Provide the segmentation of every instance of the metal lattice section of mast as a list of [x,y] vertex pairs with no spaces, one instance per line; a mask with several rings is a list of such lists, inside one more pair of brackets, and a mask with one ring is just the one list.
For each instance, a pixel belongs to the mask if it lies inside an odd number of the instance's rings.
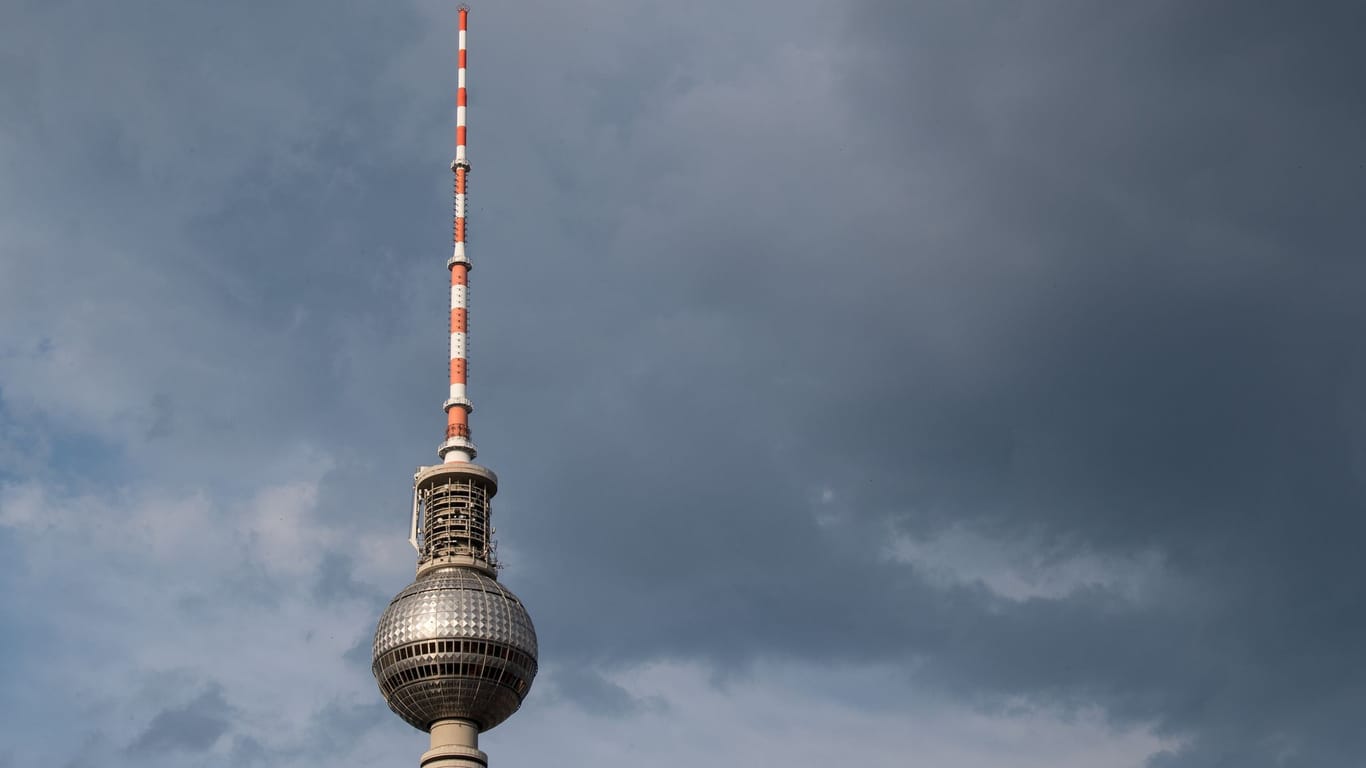
[[471,567],[496,577],[498,566],[491,522],[491,500],[497,491],[497,479],[493,472],[479,465],[467,463],[445,463],[421,469],[414,478],[415,526],[419,535],[416,544],[419,552],[418,576],[439,567]]

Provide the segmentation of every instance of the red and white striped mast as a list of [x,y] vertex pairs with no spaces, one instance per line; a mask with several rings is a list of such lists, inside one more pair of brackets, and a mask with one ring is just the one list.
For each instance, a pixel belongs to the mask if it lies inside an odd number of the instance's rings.
[[[453,251],[447,263],[450,279],[449,342],[449,392],[443,406],[446,414],[445,438],[438,448],[441,464],[420,468],[415,477],[409,542],[420,552],[419,571],[448,566],[473,567],[494,575],[497,569],[488,504],[498,488],[495,473],[473,462],[477,452],[470,435],[469,420],[472,404],[467,393],[468,307],[468,277],[472,265],[466,252],[468,163],[466,139],[467,125],[467,98],[466,77],[468,6],[459,6],[458,71],[456,102],[456,151],[450,167],[454,175]],[[433,501],[459,485],[471,494],[463,508],[470,511],[458,513],[459,524],[453,527],[447,513],[455,514]],[[455,528],[464,532],[454,536]]]
[[450,168],[454,174],[454,198],[453,253],[448,263],[450,275],[450,321],[449,395],[444,404],[447,417],[445,439],[437,452],[445,463],[470,462],[476,455],[476,449],[470,437],[468,418],[473,406],[467,395],[468,277],[471,265],[466,252],[467,189],[469,169],[466,144],[467,112],[466,72],[468,7],[462,5],[459,9],[458,73],[456,104],[456,151]]

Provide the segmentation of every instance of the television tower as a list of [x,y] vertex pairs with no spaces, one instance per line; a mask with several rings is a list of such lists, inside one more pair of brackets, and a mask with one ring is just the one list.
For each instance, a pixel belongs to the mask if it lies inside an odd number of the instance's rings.
[[456,155],[450,166],[454,174],[454,251],[447,263],[450,275],[450,376],[445,438],[438,448],[441,464],[420,467],[414,476],[410,541],[418,553],[416,579],[393,599],[378,622],[373,645],[372,672],[389,707],[411,725],[430,734],[430,749],[421,757],[420,768],[487,768],[487,755],[478,749],[477,735],[500,724],[519,708],[537,672],[537,640],[531,619],[519,599],[497,581],[497,564],[490,520],[490,501],[498,489],[495,473],[473,462],[476,452],[467,423],[472,406],[466,392],[467,287],[471,264],[466,252],[466,193],[469,169],[466,146],[466,46],[468,7],[462,5],[459,11],[458,88],[456,106]]

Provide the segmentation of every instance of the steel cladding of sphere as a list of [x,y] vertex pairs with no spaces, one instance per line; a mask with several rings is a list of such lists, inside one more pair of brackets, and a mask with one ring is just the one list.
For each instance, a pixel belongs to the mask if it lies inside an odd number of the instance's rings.
[[468,568],[441,568],[422,575],[394,598],[378,623],[373,646],[373,672],[391,709],[414,727],[425,731],[437,720],[462,719],[476,722],[481,730],[489,730],[517,711],[537,672],[537,640],[531,619],[519,599],[494,579]]

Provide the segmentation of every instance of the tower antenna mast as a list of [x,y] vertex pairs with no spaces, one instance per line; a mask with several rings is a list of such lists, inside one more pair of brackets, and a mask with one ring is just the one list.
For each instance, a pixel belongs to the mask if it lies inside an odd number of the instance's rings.
[[477,453],[470,436],[468,417],[473,408],[466,391],[468,366],[468,276],[472,265],[466,253],[467,189],[470,166],[467,154],[467,90],[466,81],[468,6],[461,5],[459,11],[458,64],[456,103],[455,156],[451,164],[454,180],[453,253],[447,264],[450,275],[450,321],[449,395],[444,404],[447,417],[445,440],[437,450],[444,462],[470,462]]

